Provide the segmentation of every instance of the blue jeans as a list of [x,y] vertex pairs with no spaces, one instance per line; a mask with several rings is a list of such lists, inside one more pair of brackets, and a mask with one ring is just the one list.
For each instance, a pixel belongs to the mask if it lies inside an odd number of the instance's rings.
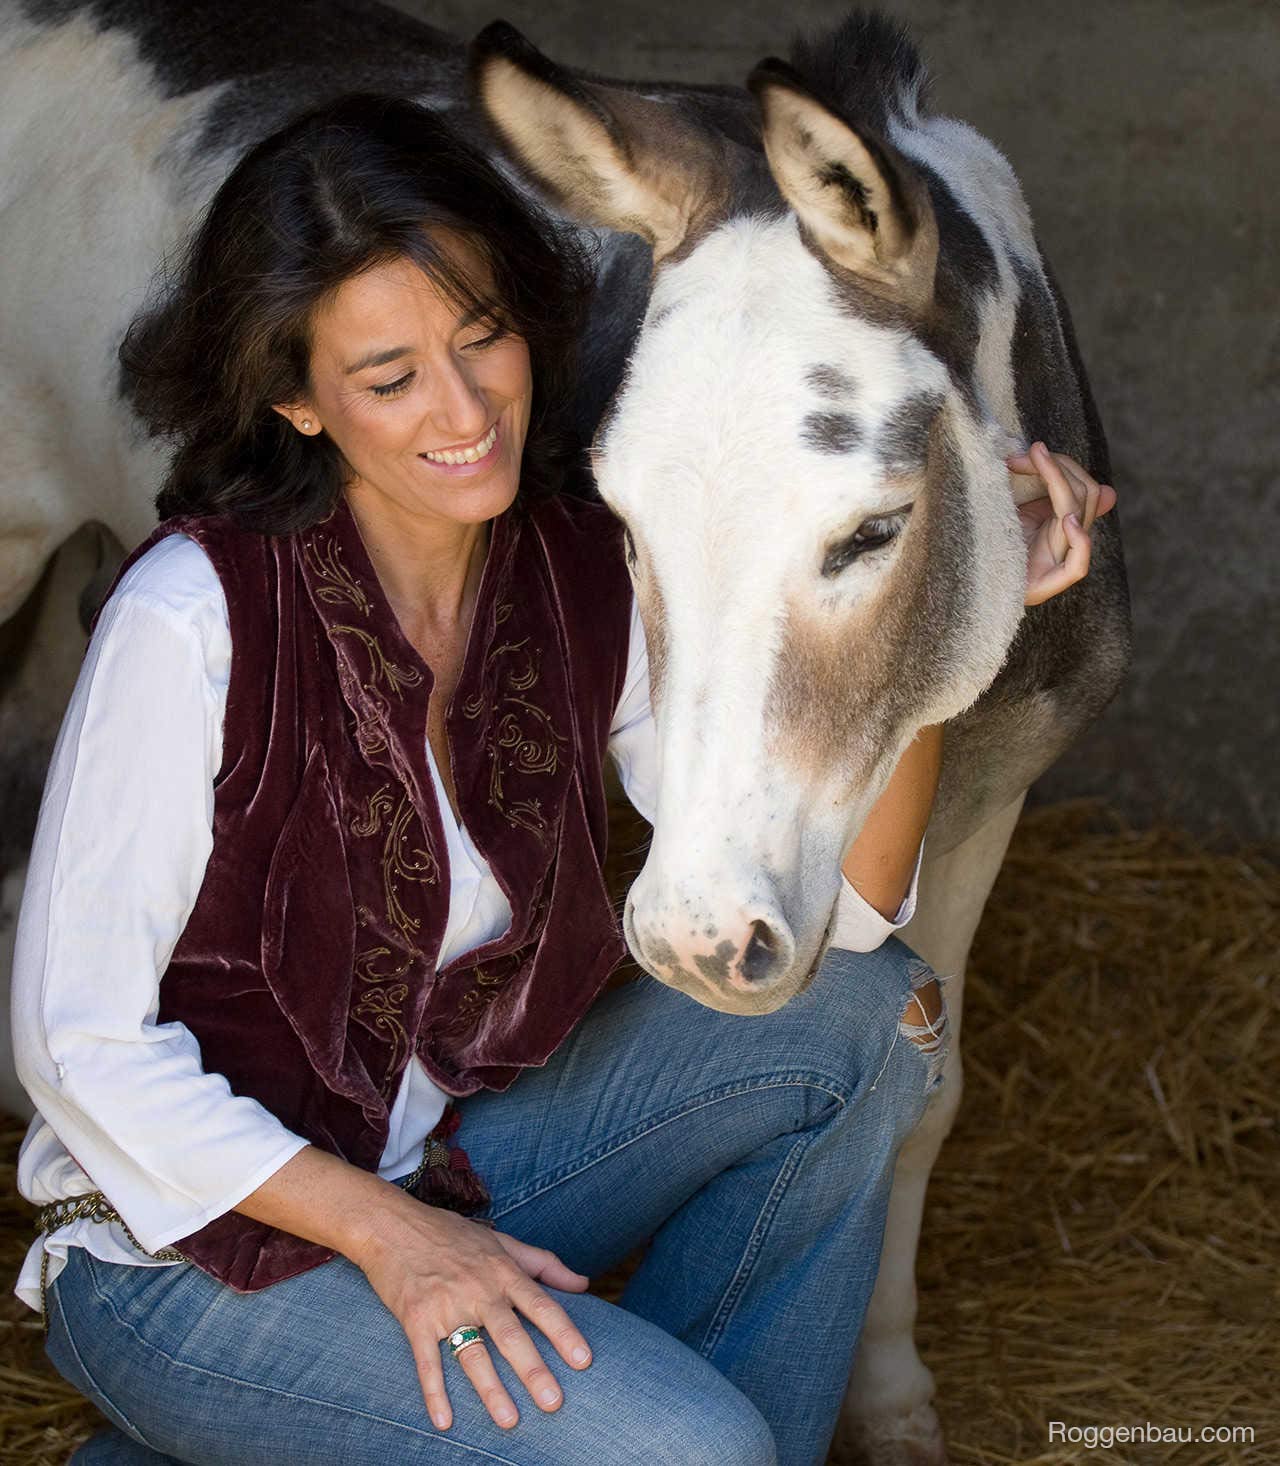
[[569,1368],[532,1323],[526,1328],[564,1392],[559,1411],[542,1412],[496,1347],[489,1352],[521,1415],[514,1428],[497,1427],[443,1341],[440,1349],[455,1420],[446,1432],[431,1426],[406,1337],[356,1266],[342,1257],[253,1294],[239,1294],[188,1263],[147,1269],[102,1262],[78,1247],[49,1289],[48,1354],[59,1371],[115,1423],[73,1454],[75,1466],[179,1462],[199,1466],[477,1462],[527,1466],[819,1466],[828,1449],[876,1275],[896,1152],[921,1116],[939,1066],[898,1027],[913,987],[929,969],[893,936],[871,954],[831,951],[808,989],[775,1013],[748,1018],[717,1012],[649,978],[604,993],[544,1067],[526,1069],[506,1092],[482,1091],[462,1101],[458,1136],[494,1197],[488,1212],[504,1232],[553,1251],[575,1270],[599,1277],[649,1237],[652,1242],[619,1303],[551,1288],[593,1348],[586,1371]]

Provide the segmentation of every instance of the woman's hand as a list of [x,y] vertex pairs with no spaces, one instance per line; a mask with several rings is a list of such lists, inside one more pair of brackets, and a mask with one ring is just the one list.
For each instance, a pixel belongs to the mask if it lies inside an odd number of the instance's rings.
[[1006,463],[1014,475],[1038,475],[1047,487],[1047,493],[1025,500],[1015,491],[1018,513],[1027,547],[1027,583],[1024,604],[1030,606],[1044,602],[1085,577],[1088,571],[1091,550],[1090,529],[1095,519],[1110,511],[1116,503],[1116,491],[1111,486],[1098,484],[1080,464],[1066,454],[1051,453],[1042,442],[1035,442],[1027,453],[1008,456]]
[[[236,1206],[236,1211],[343,1254],[362,1270],[377,1294],[403,1328],[414,1356],[428,1412],[436,1427],[447,1430],[453,1418],[441,1371],[440,1342],[462,1324],[481,1324],[543,1410],[555,1410],[562,1401],[559,1386],[513,1310],[517,1308],[540,1327],[570,1366],[584,1369],[590,1362],[590,1348],[563,1308],[538,1285],[536,1278],[557,1289],[583,1292],[590,1279],[571,1270],[550,1251],[530,1245],[446,1209],[425,1204],[396,1185],[314,1145],[306,1145]],[[470,1346],[456,1358],[498,1425],[513,1426],[519,1417],[484,1344]]]
[[555,1411],[564,1400],[558,1384],[514,1310],[518,1309],[549,1338],[564,1361],[577,1369],[590,1365],[590,1348],[566,1312],[534,1279],[557,1288],[580,1292],[588,1288],[590,1279],[568,1268],[552,1252],[525,1243],[445,1209],[426,1205],[406,1195],[404,1207],[396,1203],[357,1253],[348,1253],[404,1330],[413,1352],[428,1412],[434,1424],[443,1431],[452,1423],[452,1412],[441,1369],[440,1341],[464,1323],[484,1326],[487,1342],[466,1348],[456,1359],[499,1427],[511,1428],[519,1418],[515,1405],[496,1372],[488,1342],[496,1345],[542,1410]]

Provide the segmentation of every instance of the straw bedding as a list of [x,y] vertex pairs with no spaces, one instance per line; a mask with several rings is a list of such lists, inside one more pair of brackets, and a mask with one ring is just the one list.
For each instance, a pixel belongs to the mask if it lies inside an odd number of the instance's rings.
[[[1029,809],[1019,824],[978,933],[967,976],[963,1030],[966,1083],[963,1110],[932,1179],[920,1260],[920,1349],[937,1380],[940,1408],[956,1466],[1041,1466],[1090,1460],[1184,1466],[1280,1462],[1280,1270],[1280,1168],[1276,1092],[1280,1061],[1280,856],[1271,849],[1207,849],[1175,827],[1134,830],[1096,801]],[[14,1164],[22,1127],[0,1127],[0,1466],[59,1466],[100,1417],[44,1361],[39,1321],[7,1292],[30,1236],[30,1209],[15,1195]],[[1109,1450],[1050,1440],[1050,1421],[1072,1426],[1252,1426],[1254,1443],[1118,1444]],[[636,869],[637,830],[617,830],[623,868]],[[615,1299],[633,1261],[594,1286]]]

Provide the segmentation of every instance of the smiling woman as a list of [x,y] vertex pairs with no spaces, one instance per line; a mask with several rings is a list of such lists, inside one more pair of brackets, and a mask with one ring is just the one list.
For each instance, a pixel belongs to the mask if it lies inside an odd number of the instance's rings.
[[[362,521],[406,515],[485,523],[507,508],[517,494],[533,389],[529,350],[525,338],[501,320],[478,319],[475,306],[459,313],[455,304],[413,259],[401,258],[374,266],[344,283],[313,313],[308,388],[297,401],[275,407],[303,436],[327,435],[351,473],[346,490],[353,510]],[[448,260],[450,269],[492,299],[495,289],[487,262],[463,237],[441,231],[433,244]]]
[[[742,963],[727,936],[691,970],[700,1000],[653,978],[603,991],[625,948],[603,878],[609,756],[637,810],[652,816],[659,776],[647,654],[620,523],[602,506],[558,493],[564,451],[557,431],[590,280],[581,251],[464,141],[412,104],[356,96],[304,117],[248,153],[215,196],[168,294],[129,334],[123,353],[135,408],[172,449],[157,528],[130,554],[103,603],[49,771],[18,928],[13,994],[15,1058],[36,1112],[19,1156],[18,1189],[41,1210],[16,1291],[47,1320],[49,1357],[114,1423],[73,1457],[85,1463],[432,1462],[467,1452],[526,1465],[810,1466],[825,1456],[876,1274],[896,1153],[944,1073],[949,1028],[936,975],[893,934],[913,916],[937,745],[923,737],[882,801],[883,843],[852,855],[831,935],[804,990],[746,1021],[717,998],[768,960],[762,927]],[[653,1244],[619,1307],[586,1288],[648,1236]]]
[[[244,527],[275,534],[297,528],[331,509],[362,452],[397,452],[425,465],[465,454],[494,425],[464,401],[468,359],[479,374],[498,373],[510,395],[499,431],[502,474],[526,498],[554,491],[567,447],[560,424],[573,384],[577,345],[594,279],[579,237],[500,185],[490,164],[430,112],[380,97],[354,97],[296,120],[249,152],[219,191],[218,210],[207,215],[171,279],[161,282],[160,302],[131,327],[121,352],[131,402],[151,432],[165,436],[176,449],[157,506],[162,516],[193,511],[229,513]],[[438,400],[442,389],[459,420],[424,421],[421,404]],[[230,215],[238,221],[234,234],[218,227]],[[285,421],[264,411],[269,404],[285,409]],[[375,409],[394,401],[399,406],[379,419]]]

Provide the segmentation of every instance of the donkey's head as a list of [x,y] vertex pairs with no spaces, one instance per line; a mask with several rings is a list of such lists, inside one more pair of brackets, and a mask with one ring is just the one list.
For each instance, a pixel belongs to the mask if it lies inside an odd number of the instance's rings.
[[974,310],[945,248],[925,174],[879,135],[818,94],[803,70],[772,60],[755,69],[735,121],[729,97],[586,81],[556,68],[507,27],[490,27],[472,51],[475,93],[509,151],[565,211],[589,223],[646,237],[655,258],[651,298],[621,385],[597,432],[592,457],[601,495],[626,524],[628,555],[649,648],[661,776],[653,848],[626,904],[627,938],[648,971],[707,1005],[740,1014],[773,1011],[807,984],[824,948],[843,857],[915,731],[965,710],[996,677],[1020,620],[1026,561],[998,439],[981,418],[969,374],[975,342],[959,340]]

